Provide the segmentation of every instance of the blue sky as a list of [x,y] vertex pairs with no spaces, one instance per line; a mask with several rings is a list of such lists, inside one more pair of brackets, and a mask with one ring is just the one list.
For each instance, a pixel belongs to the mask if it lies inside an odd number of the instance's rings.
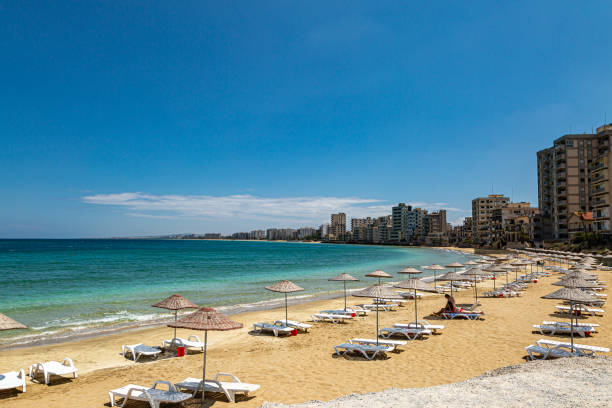
[[226,233],[270,226],[320,225],[334,210],[345,210],[349,217],[389,213],[392,203],[409,202],[431,209],[447,208],[450,222],[470,214],[471,199],[494,191],[537,204],[536,152],[567,132],[584,133],[612,119],[611,31],[612,8],[608,2],[442,2],[261,2],[203,1],[50,2],[0,1],[0,142],[0,237],[95,237],[217,231]]

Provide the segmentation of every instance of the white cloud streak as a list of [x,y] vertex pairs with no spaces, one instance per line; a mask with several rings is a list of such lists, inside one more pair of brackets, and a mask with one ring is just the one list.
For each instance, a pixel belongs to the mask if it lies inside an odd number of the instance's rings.
[[[203,195],[155,195],[137,192],[111,194],[96,194],[82,197],[82,201],[89,204],[115,206],[124,209],[127,216],[161,219],[231,219],[258,221],[279,221],[295,223],[319,223],[329,219],[330,214],[341,211],[347,213],[348,217],[372,217],[390,214],[392,204],[381,200],[355,197],[305,197],[267,198],[250,195],[211,196]],[[444,208],[450,211],[463,211],[452,207],[446,208],[444,203],[408,203],[412,205],[428,209]]]

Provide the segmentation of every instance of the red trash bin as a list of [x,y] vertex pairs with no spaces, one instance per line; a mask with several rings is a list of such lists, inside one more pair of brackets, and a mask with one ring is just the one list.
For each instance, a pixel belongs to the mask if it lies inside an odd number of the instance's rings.
[[183,346],[176,348],[176,355],[177,357],[181,357],[185,356],[185,347]]
[[298,330],[297,329],[293,329],[291,332],[291,336],[297,336],[298,332]]

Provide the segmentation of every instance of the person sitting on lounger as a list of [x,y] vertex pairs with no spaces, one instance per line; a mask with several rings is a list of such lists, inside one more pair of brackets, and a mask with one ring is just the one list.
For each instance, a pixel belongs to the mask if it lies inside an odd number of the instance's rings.
[[439,315],[443,313],[452,313],[456,312],[456,306],[454,298],[448,294],[444,295],[447,300],[447,302],[444,308],[443,308],[439,311],[433,314],[435,315]]

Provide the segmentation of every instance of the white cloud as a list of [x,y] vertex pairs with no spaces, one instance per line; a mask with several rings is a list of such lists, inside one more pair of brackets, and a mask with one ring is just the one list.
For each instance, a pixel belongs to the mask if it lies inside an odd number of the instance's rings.
[[[162,219],[183,219],[187,218],[200,219],[234,219],[256,221],[271,221],[277,223],[306,223],[317,224],[329,219],[330,214],[341,211],[347,213],[348,218],[357,217],[378,216],[390,214],[392,204],[381,200],[355,197],[303,197],[269,198],[247,195],[214,196],[200,195],[155,195],[137,192],[89,195],[82,197],[83,202],[90,204],[116,206],[125,209],[128,216]],[[409,203],[411,205],[429,209],[445,208],[445,203]],[[463,211],[451,207],[446,209],[450,211]]]

